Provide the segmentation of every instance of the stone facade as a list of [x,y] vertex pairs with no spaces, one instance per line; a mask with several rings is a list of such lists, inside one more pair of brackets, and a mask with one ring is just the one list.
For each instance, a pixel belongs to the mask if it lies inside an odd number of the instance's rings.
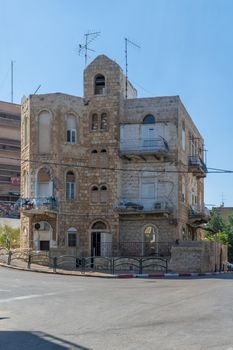
[[53,254],[60,252],[81,255],[116,255],[121,253],[119,247],[136,250],[139,255],[149,254],[145,246],[151,245],[152,251],[158,254],[166,255],[168,246],[183,240],[197,240],[200,236],[200,227],[207,219],[204,206],[204,179],[206,170],[203,158],[204,141],[178,96],[149,98],[137,98],[137,92],[129,82],[125,99],[125,77],[119,65],[102,54],[96,58],[84,71],[84,98],[59,93],[29,96],[22,105],[22,156],[21,171],[22,175],[21,190],[22,195],[21,212],[21,246],[36,249],[50,249]]

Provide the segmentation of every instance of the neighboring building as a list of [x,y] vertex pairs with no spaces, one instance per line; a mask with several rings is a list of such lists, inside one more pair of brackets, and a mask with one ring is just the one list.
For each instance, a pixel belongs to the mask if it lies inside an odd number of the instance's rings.
[[227,221],[228,221],[229,217],[233,215],[233,207],[224,207],[224,205],[219,206],[221,207],[213,207],[212,210],[213,212],[213,210],[217,212],[221,217],[223,219]]
[[119,65],[102,54],[96,58],[84,71],[84,98],[58,93],[29,96],[22,105],[22,112],[21,189],[22,197],[21,220],[21,247],[60,252],[75,252],[79,255],[115,255],[120,254],[149,255],[153,253],[168,256],[172,245],[184,240],[196,240],[200,238],[200,226],[209,220],[204,205],[204,178],[207,172],[203,157],[204,141],[178,96],[147,98],[137,98],[137,92],[128,81],[127,88],[128,99],[125,99],[126,79]]
[[20,191],[20,131],[21,109],[21,105],[5,102],[0,102],[0,216],[16,217],[20,214],[15,211],[14,204],[19,197]]

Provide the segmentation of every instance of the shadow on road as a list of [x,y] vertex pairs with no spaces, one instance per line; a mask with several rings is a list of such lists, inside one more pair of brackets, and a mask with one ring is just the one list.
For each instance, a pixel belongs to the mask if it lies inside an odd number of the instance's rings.
[[38,332],[16,331],[0,331],[0,350],[23,350],[21,349],[28,350],[62,350],[66,349],[77,350],[91,350],[91,348],[84,347],[62,339],[48,334],[43,332]]

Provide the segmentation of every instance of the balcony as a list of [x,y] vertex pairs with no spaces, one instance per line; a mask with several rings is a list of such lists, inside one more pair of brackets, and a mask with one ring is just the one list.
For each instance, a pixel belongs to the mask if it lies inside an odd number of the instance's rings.
[[135,139],[130,139],[123,141],[120,142],[120,156],[126,158],[134,156],[138,156],[142,158],[145,156],[150,155],[155,156],[153,157],[159,158],[166,155],[169,151],[168,143],[167,142],[164,138],[160,137],[152,139],[141,139],[143,138]]
[[46,214],[51,215],[53,216],[57,214],[58,208],[57,202],[55,198],[56,197],[32,197],[30,198],[22,198],[18,201],[20,201],[20,209],[23,214],[27,216],[31,216],[41,214]]
[[188,163],[188,168],[193,174],[199,178],[206,177],[207,169],[206,165],[203,161],[199,156],[189,156]]
[[118,203],[116,207],[117,212],[121,215],[143,214],[153,214],[167,216],[173,212],[173,205],[164,199],[165,200],[156,200],[150,205],[143,205],[143,203],[129,201],[125,199],[121,199]]
[[200,224],[207,223],[210,219],[210,211],[206,208],[205,208],[202,210],[197,209],[190,206],[189,211],[188,209],[188,213],[189,223],[192,224]]

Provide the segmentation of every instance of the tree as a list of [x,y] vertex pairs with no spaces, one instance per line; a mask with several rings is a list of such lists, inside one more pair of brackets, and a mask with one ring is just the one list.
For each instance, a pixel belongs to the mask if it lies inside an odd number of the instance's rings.
[[220,243],[228,246],[228,259],[229,261],[233,261],[233,215],[229,216],[228,220],[224,220],[217,211],[213,209],[212,213],[211,218],[206,227],[206,233],[205,235],[207,239],[211,240],[215,240]]
[[13,228],[7,225],[2,225],[4,226],[0,226],[0,247],[3,247],[8,249],[8,250],[12,248],[18,248],[20,245],[20,229],[18,228]]

